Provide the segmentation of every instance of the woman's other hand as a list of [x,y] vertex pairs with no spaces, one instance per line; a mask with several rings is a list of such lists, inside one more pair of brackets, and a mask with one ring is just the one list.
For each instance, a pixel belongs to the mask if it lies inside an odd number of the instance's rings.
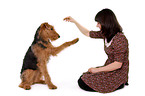
[[88,72],[93,73],[97,73],[97,71],[98,73],[97,68],[90,68],[89,67]]

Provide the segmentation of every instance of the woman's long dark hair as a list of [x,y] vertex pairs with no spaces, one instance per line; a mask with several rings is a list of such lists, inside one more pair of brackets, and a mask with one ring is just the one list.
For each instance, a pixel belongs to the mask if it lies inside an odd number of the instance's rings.
[[114,36],[119,32],[123,33],[122,32],[122,28],[118,22],[116,17],[114,13],[109,9],[104,9],[100,11],[100,13],[99,11],[95,17],[95,21],[99,22],[101,25],[101,30],[103,34],[107,39],[107,42],[110,42],[113,37]]

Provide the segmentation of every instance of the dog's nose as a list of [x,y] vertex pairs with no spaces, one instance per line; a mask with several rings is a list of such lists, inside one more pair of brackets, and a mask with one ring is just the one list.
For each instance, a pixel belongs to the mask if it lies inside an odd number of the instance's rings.
[[57,37],[60,38],[60,36]]

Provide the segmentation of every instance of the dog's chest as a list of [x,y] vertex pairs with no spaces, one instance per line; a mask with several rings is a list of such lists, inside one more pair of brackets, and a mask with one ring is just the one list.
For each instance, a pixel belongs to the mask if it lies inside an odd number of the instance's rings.
[[36,45],[31,47],[33,52],[34,52],[34,53],[38,60],[43,60],[48,61],[49,58],[51,54],[51,52],[50,48],[42,48]]

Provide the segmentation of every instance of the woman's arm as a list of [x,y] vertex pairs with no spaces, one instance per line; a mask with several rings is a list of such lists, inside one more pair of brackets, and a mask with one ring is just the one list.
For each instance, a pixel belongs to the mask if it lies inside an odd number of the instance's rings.
[[81,25],[74,19],[70,16],[65,18],[64,19],[64,20],[70,22],[74,23],[81,32],[82,33],[87,36],[89,37],[89,33],[90,31]]
[[108,65],[102,67],[96,68],[92,68],[88,69],[88,72],[93,73],[102,72],[113,71],[118,69],[122,67],[122,63],[120,62],[115,61],[115,62],[112,63]]

